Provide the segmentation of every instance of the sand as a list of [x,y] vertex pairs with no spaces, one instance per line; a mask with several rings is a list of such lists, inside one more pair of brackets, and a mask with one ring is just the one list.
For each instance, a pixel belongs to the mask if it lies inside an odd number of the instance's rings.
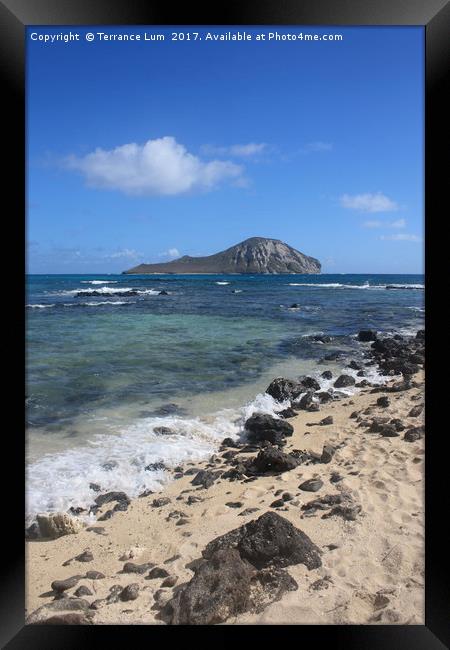
[[[152,562],[178,577],[178,584],[189,581],[194,574],[185,565],[201,555],[201,551],[210,540],[259,516],[269,510],[278,490],[293,493],[294,499],[276,511],[306,533],[323,550],[322,567],[309,571],[302,565],[289,566],[287,570],[298,583],[298,590],[286,594],[259,614],[249,613],[228,619],[225,624],[424,624],[424,438],[410,444],[401,436],[391,438],[369,433],[349,417],[352,412],[372,408],[370,416],[385,415],[401,419],[408,427],[423,424],[423,417],[407,417],[411,408],[423,402],[423,374],[415,375],[415,387],[400,393],[389,393],[390,407],[382,408],[375,404],[381,393],[370,394],[370,387],[356,395],[322,406],[319,412],[303,412],[288,420],[294,427],[294,435],[287,439],[286,451],[297,449],[321,452],[324,443],[342,444],[329,464],[302,466],[278,476],[261,477],[252,482],[220,480],[208,489],[191,486],[192,475],[172,481],[161,493],[133,500],[126,512],[119,512],[109,520],[92,524],[106,529],[104,535],[85,530],[50,541],[39,540],[26,542],[27,576],[26,615],[54,599],[50,587],[52,581],[95,570],[103,572],[106,577],[100,580],[83,579],[67,594],[72,595],[78,586],[85,585],[93,592],[88,601],[106,597],[112,585],[140,584],[140,592],[136,601],[108,604],[94,613],[93,622],[99,624],[165,624],[157,618],[158,610],[152,609],[155,593],[165,578],[148,579],[148,570],[144,575],[119,573],[127,558],[136,563]],[[352,522],[338,516],[323,519],[320,511],[313,516],[305,516],[300,506],[318,497],[350,490],[352,499],[361,506],[361,514]],[[300,482],[318,476],[325,482],[317,493],[303,492],[298,489]],[[68,567],[61,565],[86,549],[91,550],[95,559],[87,564],[74,560]],[[153,498],[167,496],[172,502],[160,508],[152,507]],[[306,423],[316,423],[329,415],[333,416],[333,425],[308,427]],[[177,516],[168,516],[178,510],[188,522],[179,526]],[[335,471],[344,478],[337,484],[328,480]],[[188,506],[186,501],[191,494],[203,499]],[[239,516],[246,508],[259,508],[255,513]],[[240,508],[227,507],[228,502],[242,502]],[[201,469],[206,462],[190,464]]]

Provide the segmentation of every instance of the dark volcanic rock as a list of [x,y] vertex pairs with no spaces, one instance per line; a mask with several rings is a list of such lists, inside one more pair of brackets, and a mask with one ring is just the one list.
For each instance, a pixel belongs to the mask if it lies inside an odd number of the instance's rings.
[[141,564],[136,564],[132,562],[126,562],[122,569],[122,573],[132,573],[143,574],[154,566],[154,564],[150,562]]
[[103,579],[106,577],[105,576],[102,572],[94,570],[91,570],[86,573],[84,577],[88,579],[95,580]]
[[321,375],[324,379],[328,380],[332,379],[332,372],[328,370],[325,370]]
[[94,556],[90,550],[86,550],[74,558],[76,560],[80,562],[90,562],[94,560]]
[[315,378],[308,376],[303,377],[299,378],[299,382],[306,388],[315,391],[320,389],[320,384]]
[[54,601],[41,606],[31,614],[26,620],[26,624],[68,624],[72,625],[91,624],[89,609],[89,602],[80,598],[66,598]]
[[362,342],[365,342],[374,341],[377,339],[377,335],[376,331],[372,330],[360,330],[358,334],[358,340]]
[[245,429],[249,432],[248,435],[249,439],[258,441],[265,440],[278,443],[282,437],[288,436],[292,436],[294,430],[292,425],[281,419],[277,419],[269,415],[263,414],[256,414],[249,418],[245,423]]
[[408,414],[409,417],[417,417],[421,415],[424,407],[422,406],[424,405],[418,405],[414,407],[413,407]]
[[312,391],[307,391],[299,400],[295,402],[296,407],[297,407],[302,410],[306,410],[312,405],[313,401],[314,392]]
[[166,569],[159,567],[155,567],[149,572],[148,577],[149,579],[162,578],[166,578],[170,575],[168,571]]
[[420,439],[424,436],[425,431],[423,426],[419,426],[409,429],[404,435],[404,440],[410,442],[414,442]]
[[318,491],[323,485],[323,481],[320,481],[322,480],[315,478],[317,479],[310,479],[305,481],[298,486],[301,490],[305,491],[314,492]]
[[192,485],[198,486],[202,486],[206,489],[213,485],[214,482],[218,479],[222,472],[215,472],[208,470],[200,470],[191,482]]
[[62,592],[66,590],[74,587],[84,576],[80,575],[76,575],[69,578],[62,580],[56,580],[51,583],[51,587],[53,591],[58,592]]
[[283,418],[287,419],[288,418],[295,417],[298,413],[292,407],[288,407],[288,408],[278,412],[278,415]]
[[322,452],[321,459],[320,457],[320,462],[325,464],[330,463],[335,453],[335,448],[330,445],[324,445]]
[[250,462],[247,468],[251,473],[261,474],[268,473],[280,473],[294,469],[299,465],[298,460],[287,454],[275,447],[271,446],[261,450],[254,460]]
[[93,595],[93,593],[87,586],[81,585],[74,593],[75,597],[89,596]]
[[155,427],[153,430],[154,433],[158,435],[172,435],[174,432],[171,428],[163,426],[159,426],[161,427]]
[[96,497],[95,502],[97,506],[101,507],[105,504],[113,501],[120,502],[124,502],[128,504],[130,503],[130,498],[123,492],[119,492],[113,491]]
[[331,415],[322,419],[319,423],[319,425],[323,425],[321,426],[333,424],[333,418]]
[[162,507],[170,503],[171,499],[168,497],[161,497],[153,500],[151,505],[156,508],[158,507]]
[[355,380],[353,376],[343,374],[338,377],[338,378],[334,383],[334,387],[336,388],[340,388],[350,386],[355,384]]
[[218,550],[209,557],[210,561],[200,564],[190,582],[179,591],[166,607],[170,623],[177,625],[210,625],[222,623],[230,617],[244,612],[251,608],[251,580],[255,573],[255,569],[246,561],[242,559],[236,550],[228,548],[223,550]]
[[208,559],[218,550],[230,548],[236,548],[242,558],[247,560],[257,568],[261,568],[271,565],[281,567],[302,563],[309,569],[321,567],[320,550],[307,535],[297,528],[287,520],[274,512],[267,512],[260,517],[211,541],[204,550],[202,556]]
[[294,399],[304,390],[301,384],[292,380],[279,377],[273,380],[265,391],[276,400],[281,402]]
[[388,397],[386,396],[382,396],[378,398],[376,403],[377,403],[378,406],[385,408],[390,406],[390,401]]
[[128,601],[137,599],[140,589],[138,583],[133,583],[126,586],[120,593],[120,601]]

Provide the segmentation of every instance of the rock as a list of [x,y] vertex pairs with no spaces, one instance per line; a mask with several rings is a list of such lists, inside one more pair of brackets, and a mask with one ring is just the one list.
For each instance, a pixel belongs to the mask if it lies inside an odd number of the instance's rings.
[[161,427],[155,427],[152,431],[157,435],[171,435],[175,433],[171,428],[163,426],[159,426]]
[[180,526],[185,525],[189,523],[189,520],[186,518],[181,518],[176,522],[176,526]]
[[408,417],[417,417],[421,415],[424,407],[422,406],[424,405],[417,405],[410,410],[408,414]]
[[98,517],[98,521],[105,521],[109,519],[113,516],[115,511],[113,509],[109,509],[111,510],[106,511],[102,516]]
[[326,576],[324,577],[319,579],[313,582],[309,587],[310,590],[316,591],[326,589],[332,584],[332,580],[330,576]]
[[377,610],[381,609],[385,607],[390,603],[390,599],[385,595],[378,592],[375,596],[373,603],[374,609]]
[[283,502],[284,501],[290,501],[295,497],[290,493],[288,492],[284,492],[282,495]]
[[389,424],[393,426],[397,432],[403,431],[405,428],[405,426],[401,420],[397,418],[396,418],[389,420]]
[[309,412],[316,412],[320,410],[319,404],[314,402],[310,403],[306,410]]
[[283,499],[278,499],[274,501],[270,504],[271,509],[272,508],[277,508],[284,507],[285,505],[285,503]]
[[110,592],[107,598],[106,599],[107,604],[110,604],[118,602],[124,588],[119,584],[114,584],[116,585],[111,586],[109,590]]
[[250,507],[239,513],[238,512],[238,516],[246,516],[260,510],[260,508],[256,507]]
[[323,425],[321,426],[333,424],[333,418],[331,415],[322,419],[319,423],[319,425]]
[[74,587],[84,576],[80,575],[76,575],[69,578],[62,580],[56,580],[51,583],[51,589],[56,592],[61,592],[65,591]]
[[235,448],[239,446],[238,443],[231,438],[229,437],[222,439],[221,446],[224,447],[231,447]]
[[334,472],[331,474],[330,481],[331,483],[335,483],[339,482],[344,479],[343,478],[339,473]]
[[178,576],[173,575],[169,575],[161,584],[161,587],[171,587],[175,586],[178,580]]
[[118,465],[117,461],[108,461],[103,464],[102,463],[102,468],[106,470],[106,471],[110,471],[118,466]]
[[206,489],[213,485],[214,482],[218,479],[222,472],[215,472],[208,470],[200,470],[191,482],[191,484],[196,486],[199,485]]
[[254,460],[249,464],[248,469],[249,472],[258,474],[273,473],[280,473],[294,469],[299,465],[298,460],[280,450],[274,446],[270,446],[260,451]]
[[328,370],[322,372],[321,377],[327,380],[331,380],[332,378],[332,372]]
[[350,386],[355,384],[355,380],[353,376],[343,374],[338,377],[338,378],[334,383],[334,387],[336,388],[340,388]]
[[382,396],[377,399],[377,406],[379,406],[385,408],[389,407],[390,405],[390,401],[388,397],[386,396]]
[[240,508],[244,505],[243,504],[242,502],[227,502],[224,504],[228,507],[233,508]]
[[104,527],[89,527],[85,529],[89,532],[93,532],[100,535],[106,535],[106,532]]
[[153,500],[151,505],[153,506],[151,507],[157,508],[162,507],[170,503],[171,503],[171,499],[168,497],[161,497]]
[[245,612],[251,607],[251,580],[255,573],[254,569],[248,562],[241,559],[238,552],[234,549],[227,548],[217,551],[211,555],[209,562],[203,563],[199,566],[190,582],[181,589],[166,607],[169,611],[170,623],[178,625],[190,625],[194,624],[207,625],[218,624],[227,620],[230,616]]
[[96,497],[95,502],[98,507],[102,507],[104,504],[109,503],[114,501],[119,502],[124,502],[128,504],[131,502],[128,496],[123,492],[112,491]]
[[404,435],[404,440],[410,442],[414,442],[422,438],[424,434],[424,428],[423,426],[419,426],[409,429]]
[[313,398],[314,394],[312,391],[308,391],[303,395],[299,401],[295,402],[296,406],[301,410],[305,410],[309,408],[313,402]]
[[75,597],[89,596],[93,595],[93,593],[87,586],[83,585],[81,585],[74,593]]
[[327,403],[332,400],[333,400],[333,396],[330,392],[326,391],[324,391],[316,393],[317,398],[319,399],[320,403]]
[[164,609],[169,601],[172,599],[172,593],[167,589],[158,589],[155,593],[153,597],[155,601],[153,608],[158,609]]
[[278,412],[278,415],[283,418],[287,419],[288,418],[295,417],[298,413],[292,407],[288,407],[288,408]]
[[224,623],[228,618],[251,610],[260,611],[271,602],[279,600],[286,591],[298,589],[298,585],[285,571],[271,567],[258,571],[250,564],[241,558],[237,550],[230,548],[216,551],[208,561],[199,565],[192,580],[180,589],[176,595],[165,607],[171,624],[183,625],[190,624],[210,625]]
[[133,562],[126,562],[122,569],[122,573],[131,573],[144,574],[150,569],[154,567],[154,563],[149,562],[141,564],[137,564]]
[[99,492],[101,491],[101,487],[99,484],[95,483],[90,483],[89,486],[90,489],[95,492]]
[[40,607],[31,613],[26,620],[26,624],[90,624],[89,602],[80,598],[66,598],[60,600],[52,601]]
[[297,309],[301,308],[301,305],[298,303],[295,303],[291,304],[289,308],[292,309]]
[[162,462],[153,462],[155,463],[151,463],[144,468],[147,471],[152,471],[163,470],[167,469],[166,465]]
[[425,330],[418,330],[416,334],[416,339],[419,339],[424,340],[425,338]]
[[163,290],[159,292],[158,295],[163,296],[167,296],[170,294],[167,291]]
[[169,572],[165,569],[157,566],[150,570],[150,571],[148,575],[148,579],[165,578],[170,576]]
[[45,538],[53,539],[70,534],[75,534],[81,531],[83,527],[82,523],[78,520],[65,513],[53,513],[49,514],[37,514],[37,522],[41,536]]
[[92,571],[88,571],[85,575],[85,578],[93,580],[105,579],[105,575],[101,572],[93,570],[90,570]]
[[355,370],[360,371],[362,370],[362,366],[355,361],[356,360],[351,360],[348,365],[348,367]]
[[400,435],[397,431],[395,426],[389,424],[385,424],[380,432],[383,437],[397,437]]
[[329,343],[333,340],[331,336],[325,335],[315,335],[311,337],[310,337],[313,341],[324,344]]
[[320,462],[326,464],[330,463],[335,453],[335,448],[330,445],[324,445],[320,459]]
[[136,600],[139,594],[140,586],[136,583],[131,583],[122,590],[120,594],[120,600],[125,602],[127,601]]
[[34,539],[38,539],[40,536],[40,530],[38,524],[35,522],[29,526],[25,531],[25,538],[30,540]]
[[309,389],[315,391],[320,390],[320,384],[315,378],[308,376],[303,377],[299,378],[299,382],[307,389]]
[[315,479],[310,479],[303,482],[298,486],[301,490],[310,492],[314,492],[318,491],[322,486],[323,488],[323,483],[324,482],[317,478]]
[[202,554],[204,558],[210,559],[216,551],[231,548],[237,548],[242,559],[247,559],[256,569],[271,565],[281,567],[302,563],[309,569],[321,567],[320,551],[305,533],[294,526],[287,520],[274,512],[267,512],[258,518],[213,540],[207,545]]
[[358,340],[362,342],[368,342],[377,340],[377,335],[376,331],[372,330],[360,330],[358,334]]
[[329,510],[333,506],[343,503],[343,498],[341,494],[333,494],[331,495],[326,495],[313,500],[301,506],[302,511],[313,512],[320,510]]
[[334,516],[342,516],[345,520],[350,521],[356,520],[357,516],[361,511],[361,506],[354,504],[350,505],[338,505],[332,508],[331,512],[325,513],[322,517],[323,519],[328,518]]
[[90,550],[86,550],[74,558],[76,561],[83,562],[90,562],[94,560],[94,556]]
[[292,380],[279,377],[272,381],[266,390],[266,392],[270,395],[277,401],[281,402],[294,399],[304,390],[301,384]]
[[91,603],[90,608],[90,609],[95,610],[99,610],[105,606],[105,605],[109,604],[107,599],[97,599]]
[[279,441],[280,437],[292,436],[294,430],[292,425],[284,420],[275,418],[269,415],[263,414],[256,414],[249,418],[245,423],[245,429],[247,430],[249,439],[258,441],[265,440],[272,442]]

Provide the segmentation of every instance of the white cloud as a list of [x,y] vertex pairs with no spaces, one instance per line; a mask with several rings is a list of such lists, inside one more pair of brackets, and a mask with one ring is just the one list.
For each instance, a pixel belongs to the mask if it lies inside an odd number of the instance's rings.
[[175,195],[191,191],[201,191],[214,189],[223,181],[241,179],[243,169],[233,162],[215,160],[204,162],[189,152],[170,135],[154,140],[149,140],[143,145],[132,143],[122,145],[110,150],[97,149],[83,157],[70,156],[66,160],[67,167],[82,172],[90,186],[119,190],[127,194],[138,195]]
[[383,227],[396,228],[402,228],[406,227],[406,219],[400,219],[395,221],[389,222],[385,222],[377,220],[369,220],[362,223],[363,227],[368,228],[379,228]]
[[160,254],[159,257],[167,257],[171,259],[175,259],[181,257],[181,255],[177,248],[171,248],[166,251]]
[[248,158],[262,153],[267,147],[267,143],[249,143],[245,144],[238,144],[227,146],[204,145],[201,149],[204,154],[209,155],[221,155],[219,156],[228,155],[234,157],[239,157]]
[[381,235],[380,238],[381,240],[400,241],[423,242],[422,237],[414,234],[398,233],[399,234],[387,235]]
[[378,212],[386,212],[398,210],[398,205],[392,200],[381,192],[371,193],[352,195],[345,194],[340,197],[340,203],[342,207],[357,210],[363,212],[377,213]]

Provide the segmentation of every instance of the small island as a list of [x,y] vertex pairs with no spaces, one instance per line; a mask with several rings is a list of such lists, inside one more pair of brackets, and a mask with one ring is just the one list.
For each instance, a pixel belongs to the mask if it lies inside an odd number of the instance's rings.
[[209,256],[199,257],[185,256],[169,262],[156,264],[141,264],[122,273],[127,274],[151,274],[155,273],[192,274],[316,274],[321,272],[321,264],[317,259],[304,254],[285,243],[279,240],[260,237],[254,237],[245,240],[221,252]]

